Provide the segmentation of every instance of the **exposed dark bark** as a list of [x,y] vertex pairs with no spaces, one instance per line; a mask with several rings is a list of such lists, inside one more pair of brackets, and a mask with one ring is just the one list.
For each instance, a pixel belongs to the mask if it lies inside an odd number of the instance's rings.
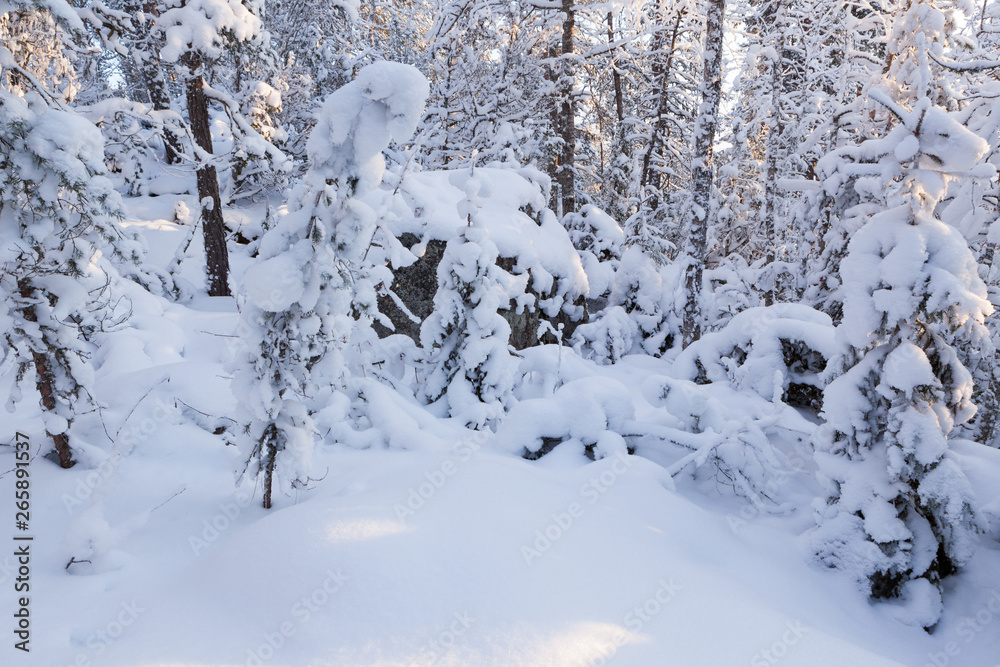
[[[440,240],[429,240],[423,256],[409,266],[395,269],[392,290],[409,312],[420,321],[414,322],[389,295],[379,296],[379,311],[387,316],[394,326],[393,331],[375,321],[373,325],[380,338],[395,334],[406,334],[419,345],[421,324],[433,311],[437,285],[437,270],[447,244]],[[520,313],[512,303],[509,308],[502,308],[498,311],[507,321],[511,328],[509,343],[518,350],[538,345],[542,342],[556,342],[552,334],[539,336],[539,326],[543,320],[549,322],[554,329],[563,326],[563,340],[569,339],[582,321],[586,321],[586,313],[580,321],[572,319],[562,311],[554,317],[550,317],[537,308],[525,308]],[[511,273],[515,265],[514,259],[501,257],[497,261],[497,266]],[[417,236],[408,233],[400,236],[400,240],[408,249],[420,240]],[[558,285],[553,285],[549,294],[539,295],[529,287],[528,292],[538,298],[551,298],[557,293]],[[587,307],[583,298],[576,305]]]
[[262,437],[260,452],[263,459],[264,478],[263,501],[263,508],[268,509],[272,508],[272,495],[273,479],[277,450],[278,428],[272,423],[266,428]]
[[[165,111],[171,108],[162,66],[158,56],[158,45],[150,34],[149,27],[153,17],[157,16],[157,4],[147,1],[141,4],[137,1],[130,9],[135,16],[141,10],[146,16],[146,20],[135,19],[135,39],[139,47],[132,58],[154,110]],[[168,164],[179,163],[181,151],[179,137],[167,128],[163,134],[165,159]]]
[[574,80],[575,68],[570,61],[574,53],[575,11],[574,0],[562,0],[563,24],[559,73],[560,107],[560,135],[562,142],[560,163],[557,172],[558,183],[560,188],[560,216],[576,211],[575,182],[575,144],[576,138]]
[[[560,188],[559,173],[562,160],[561,153],[553,156],[549,164],[548,175],[555,186],[551,188],[549,207],[558,214],[560,206]],[[559,73],[560,69],[557,62],[558,51],[554,45],[550,45],[546,55],[550,63],[556,63],[545,68],[545,79],[552,85],[554,90],[558,90]],[[553,135],[562,137],[561,128],[562,118],[558,95],[554,95],[552,104],[548,111]]]
[[[433,311],[434,306],[433,302],[437,287],[437,269],[447,245],[444,241],[433,239],[428,241],[423,255],[411,265],[394,269],[391,290],[397,295],[404,305],[419,321],[415,322],[411,320],[389,295],[378,297],[379,310],[394,324],[394,330],[390,330],[377,321],[373,322],[373,326],[378,334],[383,337],[394,333],[410,336],[419,346],[421,324]],[[408,233],[401,236],[400,241],[409,249],[420,240],[417,236]]]
[[[668,92],[670,77],[679,29],[685,12],[683,8],[678,11],[672,30],[666,61],[659,73],[660,81],[657,104],[657,116],[650,135],[649,144],[643,158],[643,166],[639,184],[644,188],[652,181],[652,157],[659,145],[665,129],[668,112]],[[659,53],[664,47],[663,32],[661,28],[657,33],[652,45],[654,53]]]
[[[766,264],[771,265],[776,261],[777,239],[775,217],[779,163],[782,157],[782,136],[784,129],[781,105],[784,88],[782,80],[783,60],[785,49],[785,17],[786,9],[782,0],[771,0],[764,13],[765,30],[771,33],[771,44],[773,48],[774,59],[771,63],[770,80],[770,120],[766,145],[765,168],[764,199],[761,219],[764,225]],[[775,300],[775,277],[772,272],[772,282],[764,294],[764,305],[772,305]]]
[[702,98],[695,125],[692,173],[693,177],[693,201],[687,227],[687,240],[685,251],[691,261],[685,271],[686,302],[684,308],[682,328],[682,341],[685,348],[700,337],[702,320],[701,299],[711,201],[711,192],[714,179],[714,147],[721,96],[724,0],[708,0],[704,42],[704,65],[702,87]]
[[613,12],[609,11],[607,15],[607,26],[608,42],[611,50],[613,83],[615,100],[616,116],[618,121],[619,135],[619,140],[624,144],[624,114],[623,95],[621,74],[618,65],[618,60],[615,54],[614,39]]
[[205,154],[199,161],[200,165],[196,173],[198,194],[202,207],[201,219],[203,231],[210,296],[231,296],[228,284],[229,262],[218,179],[215,167],[207,159],[213,152],[207,101],[204,91],[204,81],[200,72],[200,58],[194,54],[188,54],[186,61],[191,73],[186,86],[189,122],[194,139],[198,146]]
[[[55,413],[57,408],[53,377],[50,360],[46,354],[33,350],[32,354],[36,375],[36,386],[40,394],[42,406],[46,411]],[[75,465],[69,443],[68,436],[65,432],[57,434],[47,433],[52,440],[59,460],[60,467],[67,469]],[[32,287],[25,281],[19,281],[19,290],[21,298],[30,302],[34,297]],[[32,323],[37,323],[37,317],[33,304],[23,308],[22,313],[25,320]]]
[[[158,67],[145,65],[138,68],[148,93],[154,110],[159,111],[165,111],[170,109],[169,99],[166,94],[166,86]],[[168,128],[163,130],[164,156],[167,164],[177,164],[180,160],[181,149],[179,140],[176,134]]]

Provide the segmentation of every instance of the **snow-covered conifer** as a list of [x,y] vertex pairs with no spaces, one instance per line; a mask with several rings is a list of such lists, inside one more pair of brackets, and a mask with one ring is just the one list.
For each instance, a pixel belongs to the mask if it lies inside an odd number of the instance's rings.
[[639,246],[633,244],[624,251],[614,274],[607,307],[589,322],[578,327],[574,333],[574,344],[580,351],[601,363],[616,363],[624,354],[647,354],[658,357],[679,342],[680,318],[678,314],[680,277],[678,267],[673,265],[661,266]]
[[467,195],[459,204],[459,213],[468,223],[453,240],[448,242],[438,270],[438,288],[434,300],[434,310],[421,327],[421,343],[430,354],[428,362],[430,368],[421,390],[427,401],[446,400],[449,414],[474,427],[496,424],[512,400],[517,361],[509,352],[510,325],[498,311],[511,306],[512,301],[524,296],[528,275],[513,276],[497,265],[499,250],[478,218],[479,198],[487,194],[489,183],[473,171],[457,171],[453,178]]
[[359,291],[354,279],[374,230],[375,214],[359,197],[380,184],[385,166],[382,151],[394,140],[403,141],[412,135],[427,95],[427,81],[411,66],[382,62],[363,68],[355,79],[329,96],[321,109],[307,145],[311,165],[302,186],[293,194],[292,210],[261,238],[258,258],[247,271],[240,301],[240,334],[245,346],[237,359],[233,388],[241,407],[248,443],[248,473],[263,477],[263,507],[270,508],[276,479],[280,490],[299,485],[308,479],[310,458],[316,434],[311,414],[318,393],[344,390],[348,373],[342,352],[355,324],[353,314],[375,302],[366,289]]
[[[118,264],[122,273],[157,291],[168,287],[162,273],[145,266],[145,247],[136,235],[126,233],[114,223],[124,215],[121,199],[106,176],[104,141],[97,127],[64,104],[70,95],[74,73],[63,68],[69,61],[60,55],[70,40],[84,37],[84,25],[77,11],[61,0],[5,4],[0,11],[0,24],[10,37],[0,48],[0,290],[5,306],[0,308],[0,332],[7,345],[7,360],[16,368],[10,393],[13,403],[21,399],[24,380],[32,377],[40,396],[46,428],[63,468],[73,465],[74,436],[71,427],[77,415],[92,408],[93,371],[89,362],[93,334],[120,322],[110,295],[118,275],[109,262]],[[18,31],[26,25],[47,26],[37,59],[27,33]]]
[[838,331],[843,345],[842,374],[824,390],[826,424],[818,435],[818,460],[831,495],[820,511],[816,545],[821,562],[849,571],[873,598],[903,598],[903,620],[925,627],[936,625],[941,613],[940,581],[970,559],[979,523],[968,481],[949,452],[949,433],[974,414],[972,377],[961,361],[959,349],[989,344],[983,320],[992,309],[969,246],[960,232],[934,215],[948,179],[970,176],[986,144],[925,96],[904,108],[876,88],[872,95],[895,115],[899,123],[885,138],[864,142],[858,150],[886,157],[872,168],[866,186],[887,191],[886,209],[871,215],[850,241],[848,255],[841,264],[844,284],[844,320]]
[[33,376],[39,392],[47,433],[51,436],[62,467],[73,465],[73,442],[70,429],[75,416],[90,407],[93,373],[89,363],[88,334],[109,323],[110,309],[105,289],[111,280],[102,268],[99,250],[130,257],[140,249],[128,247],[113,221],[122,215],[121,200],[104,174],[103,140],[98,129],[75,113],[48,106],[33,92],[22,98],[0,88],[0,264],[0,282],[5,305],[0,311],[0,330],[17,366],[11,397],[19,401],[23,381]]

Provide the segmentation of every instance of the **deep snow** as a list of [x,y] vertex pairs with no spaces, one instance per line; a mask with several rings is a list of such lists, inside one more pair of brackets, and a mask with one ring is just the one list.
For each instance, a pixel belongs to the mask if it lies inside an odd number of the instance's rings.
[[[212,432],[234,411],[226,363],[234,352],[235,306],[233,300],[200,298],[182,306],[134,290],[130,328],[109,336],[94,360],[103,413],[80,418],[91,436],[76,468],[65,472],[40,456],[32,460],[31,653],[14,651],[13,473],[14,448],[0,446],[0,503],[7,508],[0,561],[1,664],[50,666],[232,666],[587,665],[833,665],[1000,665],[1000,452],[970,443],[956,445],[957,456],[993,524],[970,565],[946,585],[945,615],[933,635],[895,621],[890,605],[870,606],[845,575],[812,566],[807,534],[814,524],[809,502],[820,494],[805,448],[810,421],[787,407],[766,431],[794,468],[771,482],[775,505],[761,508],[740,499],[712,478],[666,473],[689,450],[631,437],[636,457],[619,452],[592,463],[572,438],[535,462],[523,460],[508,443],[430,416],[401,395],[384,396],[383,413],[422,413],[411,439],[397,436],[391,449],[357,449],[327,442],[315,453],[311,488],[294,497],[279,496],[272,511],[260,509],[260,492],[233,482],[243,464],[237,448]],[[636,356],[602,367],[551,345],[524,352],[520,399],[549,396],[556,385],[587,378],[625,390],[639,422],[675,427],[678,422],[650,399],[650,388],[671,375],[668,362]],[[174,199],[160,196],[130,203],[160,265],[170,261],[184,234],[172,222]],[[32,435],[33,455],[46,446],[35,401],[27,399],[0,423],[0,442],[11,443],[17,429]],[[762,397],[717,386],[707,398],[725,409],[765,410]],[[200,247],[196,237],[185,277],[197,284]],[[236,278],[248,261],[234,250]]]

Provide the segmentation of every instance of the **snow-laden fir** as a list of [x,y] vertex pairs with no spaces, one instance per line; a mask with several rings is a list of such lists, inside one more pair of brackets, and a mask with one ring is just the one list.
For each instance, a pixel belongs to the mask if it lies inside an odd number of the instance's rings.
[[145,666],[380,665],[994,665],[1000,652],[1000,385],[997,370],[997,160],[995,3],[898,2],[667,0],[653,4],[389,0],[375,4],[221,0],[88,3],[12,0],[0,4],[0,393],[0,495],[9,509],[0,564],[2,664]]

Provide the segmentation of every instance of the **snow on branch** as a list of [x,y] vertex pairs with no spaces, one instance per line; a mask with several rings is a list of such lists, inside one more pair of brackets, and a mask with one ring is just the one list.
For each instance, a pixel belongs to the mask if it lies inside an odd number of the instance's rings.
[[247,119],[241,110],[239,104],[233,97],[222,91],[214,88],[205,82],[203,87],[206,97],[221,104],[232,122],[234,133],[239,130],[239,139],[245,143],[251,143],[255,153],[265,155],[278,166],[288,162],[288,158],[276,147],[259,133]]
[[969,72],[977,72],[991,69],[1000,68],[1000,61],[995,61],[982,60],[966,62],[960,62],[953,60],[939,57],[932,53],[929,53],[930,58],[935,61],[938,65],[954,71]]

